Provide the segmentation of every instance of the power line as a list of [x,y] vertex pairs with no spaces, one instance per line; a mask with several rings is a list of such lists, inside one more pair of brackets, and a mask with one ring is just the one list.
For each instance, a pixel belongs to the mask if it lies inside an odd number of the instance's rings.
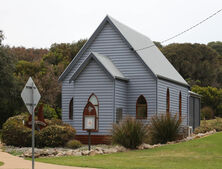
[[[171,37],[160,42],[160,43],[164,43],[177,37],[189,31],[203,23],[219,13],[220,11],[221,13],[222,9],[219,10],[206,18],[198,23],[187,29]],[[138,51],[153,47],[154,46],[156,45],[155,44],[145,47],[135,50],[136,51]]]

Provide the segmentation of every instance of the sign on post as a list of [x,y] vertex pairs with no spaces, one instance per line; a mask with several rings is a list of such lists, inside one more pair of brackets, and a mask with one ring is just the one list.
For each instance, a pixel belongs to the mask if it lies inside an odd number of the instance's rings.
[[35,117],[34,110],[38,103],[41,97],[41,96],[34,82],[30,76],[21,94],[21,96],[29,112],[32,116],[32,169],[34,169],[34,149],[35,141],[34,137],[35,125]]
[[90,151],[91,147],[91,131],[95,131],[96,129],[96,110],[94,105],[90,102],[88,102],[85,107],[84,109],[83,116],[83,130],[87,130],[88,132],[88,148]]
[[30,76],[21,94],[21,96],[30,114],[32,115],[32,109],[36,107],[41,97],[41,96],[34,82]]
[[96,117],[93,115],[85,115],[85,124],[84,122],[85,126],[84,128],[86,129],[84,130],[95,130],[96,121]]

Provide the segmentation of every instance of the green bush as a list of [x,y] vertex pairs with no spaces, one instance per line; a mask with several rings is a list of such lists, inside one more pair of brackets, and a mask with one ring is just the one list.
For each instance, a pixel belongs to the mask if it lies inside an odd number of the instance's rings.
[[157,144],[155,143],[159,143],[163,144],[169,141],[174,141],[179,138],[179,133],[181,121],[177,116],[177,114],[173,116],[170,115],[170,113],[166,113],[159,116],[156,116],[152,117],[151,122],[151,124],[149,128],[149,134],[151,135],[152,143]]
[[64,123],[63,122],[63,121],[59,119],[54,119],[48,120],[50,119],[45,119],[45,123],[46,122],[48,126],[53,125],[68,125]]
[[128,117],[118,124],[114,124],[113,126],[112,133],[112,142],[115,144],[119,144],[127,148],[135,149],[135,148],[143,143],[147,136],[148,132],[147,128],[142,121],[138,120],[137,120],[134,118]]
[[82,147],[82,143],[80,141],[76,140],[70,140],[66,143],[66,147],[73,149],[76,149]]
[[56,113],[55,109],[46,104],[44,104],[43,108],[44,118],[49,119],[55,119],[53,118],[57,119],[58,117],[57,113]]
[[[49,120],[46,119],[47,127],[39,131],[35,131],[36,146],[39,147],[44,147],[46,146],[51,147],[60,146],[64,146],[69,140],[74,139],[75,135],[75,129],[70,126],[71,125],[65,124],[60,120],[57,119]],[[32,130],[29,128],[23,125],[23,120],[26,121],[28,120],[28,114],[23,114],[21,115],[15,116],[10,118],[3,124],[2,135],[2,141],[7,145],[11,145],[15,146],[24,147],[31,146],[31,141],[32,133],[31,135]]]
[[23,120],[25,121],[28,119],[28,115],[22,114],[24,115],[20,115],[12,117],[11,117],[3,124],[2,133],[2,141],[8,145],[19,146],[30,146],[31,144],[31,129],[24,126],[23,124]]
[[194,133],[195,134],[201,133],[205,133],[209,131],[213,130],[213,128],[209,126],[201,126],[203,127],[199,127],[195,128]]
[[211,107],[207,106],[206,106],[202,108],[201,111],[201,119],[204,120],[204,119],[208,120],[213,118],[214,116],[213,109]]
[[192,87],[192,91],[193,91],[201,95],[201,103],[202,107],[203,107],[207,106],[212,108],[215,116],[220,117],[222,117],[222,88],[216,88],[208,86],[209,87],[204,87],[196,86],[196,85]]
[[70,126],[66,125],[68,126],[54,125],[52,125],[42,129],[39,133],[38,138],[38,143],[40,147],[46,146],[49,147],[53,147],[64,146],[69,140],[74,139],[76,131],[75,130],[75,129]]
[[215,129],[217,131],[222,131],[222,118],[215,118],[217,119],[207,120],[202,120],[200,126],[195,129],[194,132],[195,134],[200,133],[204,133]]

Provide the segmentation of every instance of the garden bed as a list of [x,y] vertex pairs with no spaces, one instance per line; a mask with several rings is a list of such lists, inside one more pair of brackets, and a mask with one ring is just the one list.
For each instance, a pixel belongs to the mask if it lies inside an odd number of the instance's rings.
[[[91,147],[91,151],[88,151],[88,147],[89,146],[85,145],[82,147],[77,149],[61,148],[35,148],[35,156],[36,158],[43,157],[52,157],[71,156],[93,156],[99,154],[109,154],[113,153],[130,151],[130,149],[127,149],[122,146],[114,145],[99,145],[93,146]],[[136,148],[140,150],[145,149],[151,149],[169,144],[175,144],[180,142],[184,142],[198,138],[204,137],[212,134],[216,133],[216,129],[208,132],[204,133],[193,134],[192,136],[180,140],[169,142],[165,144],[153,144],[155,145],[145,144],[145,143]],[[4,146],[3,149],[4,151],[14,155],[19,156],[24,158],[28,158],[32,156],[32,154],[31,147],[24,147],[22,148],[10,146]]]

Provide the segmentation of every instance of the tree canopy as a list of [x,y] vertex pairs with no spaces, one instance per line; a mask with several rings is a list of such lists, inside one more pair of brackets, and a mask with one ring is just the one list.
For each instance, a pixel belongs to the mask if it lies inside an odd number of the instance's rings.
[[220,87],[222,84],[220,80],[221,72],[221,66],[220,59],[221,57],[219,53],[210,47],[206,45],[202,44],[193,44],[187,43],[181,44],[173,43],[175,44],[170,44],[166,46],[161,49],[163,53],[172,64],[177,70],[188,82],[191,86],[195,84],[197,84],[203,86],[209,86]]
[[21,104],[20,91],[20,87],[19,83],[13,74],[15,70],[15,68],[13,62],[13,58],[9,55],[8,48],[5,47],[0,45],[0,90],[0,117],[0,128],[4,121],[8,119],[7,118],[13,115],[18,111],[20,110]]

